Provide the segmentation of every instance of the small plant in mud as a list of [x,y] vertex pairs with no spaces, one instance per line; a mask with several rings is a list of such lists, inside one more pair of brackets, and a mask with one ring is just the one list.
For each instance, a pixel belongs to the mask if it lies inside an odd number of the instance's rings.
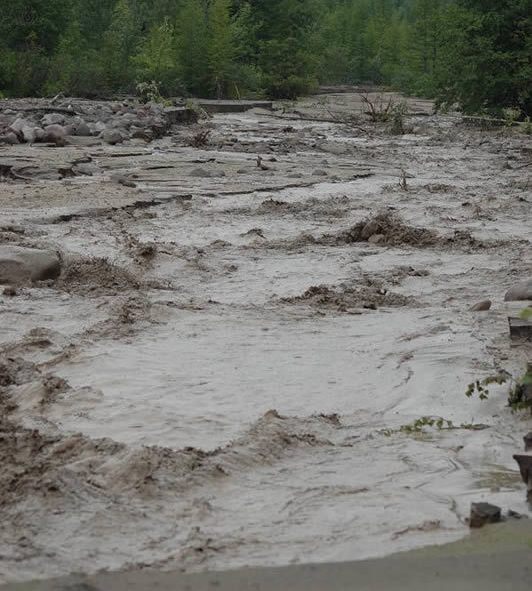
[[532,135],[532,120],[530,116],[527,116],[525,119],[521,129],[524,134],[528,135]]
[[425,416],[418,419],[412,423],[401,426],[399,430],[400,432],[408,434],[415,433],[422,433],[426,427],[435,428],[439,430],[449,429],[453,429],[454,426],[452,422],[439,417],[431,417]]
[[520,379],[516,381],[513,387],[511,388],[508,401],[511,408],[516,411],[523,410],[530,410],[532,413],[532,363],[528,363],[526,371],[524,375]]
[[140,82],[136,84],[136,92],[138,97],[141,102],[145,104],[150,102],[161,103],[165,103],[165,100],[162,96],[160,92],[159,84],[153,80],[149,82]]
[[208,129],[202,129],[187,138],[186,143],[190,146],[194,148],[202,148],[208,146],[211,134],[212,134],[212,130]]
[[532,307],[526,307],[528,308],[524,308],[520,313],[520,318],[527,321],[532,319]]
[[385,122],[389,121],[395,105],[394,101],[392,97],[386,99],[381,95],[377,95],[372,101],[367,94],[361,94],[361,99],[366,109],[366,113],[370,118],[373,123]]
[[200,119],[204,119],[206,120],[211,118],[211,115],[204,109],[198,105],[198,103],[191,99],[190,99],[185,102],[185,107],[190,110],[194,112],[197,116],[198,120]]
[[529,363],[523,376],[516,380],[511,374],[504,370],[499,371],[498,373],[487,377],[482,380],[478,380],[470,384],[465,393],[466,397],[472,398],[476,393],[481,401],[488,400],[490,392],[489,386],[494,385],[511,384],[508,397],[508,404],[511,409],[515,411],[530,409],[532,412],[532,363]]
[[390,120],[389,133],[392,135],[403,135],[407,133],[412,130],[407,129],[405,122],[405,118],[408,112],[408,107],[405,101],[401,101],[401,102],[392,106],[390,112]]
[[508,107],[503,109],[502,112],[506,127],[513,127],[519,119],[521,115],[521,110],[517,108]]
[[427,429],[435,429],[439,431],[463,430],[478,431],[489,428],[487,425],[474,423],[463,423],[459,425],[455,425],[452,421],[440,417],[424,416],[408,424],[403,425],[397,429],[387,429],[380,432],[388,438],[394,434],[421,435],[427,434]]
[[487,377],[482,380],[477,380],[468,385],[465,395],[467,398],[471,398],[477,393],[480,400],[488,400],[490,392],[488,386],[496,384],[501,385],[507,383],[511,376],[506,371],[502,370],[498,373]]
[[408,188],[407,175],[405,170],[402,170],[399,182],[399,186],[402,191],[408,192]]
[[455,428],[452,422],[441,417],[425,416],[415,420],[411,423],[400,426],[398,429],[387,429],[381,432],[388,437],[397,433],[401,433],[410,435],[415,434],[420,434],[425,433],[425,428],[435,428],[438,430],[450,430]]

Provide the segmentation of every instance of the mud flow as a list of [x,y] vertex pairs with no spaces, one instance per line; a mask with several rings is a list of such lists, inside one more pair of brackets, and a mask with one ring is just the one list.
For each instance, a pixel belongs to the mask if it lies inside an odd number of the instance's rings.
[[[509,341],[507,316],[523,307],[504,302],[505,291],[530,274],[532,229],[529,138],[506,130],[478,130],[465,126],[459,116],[433,115],[431,103],[410,100],[406,135],[392,135],[387,124],[373,124],[363,113],[357,93],[314,96],[298,103],[213,116],[198,123],[162,125],[162,115],[148,116],[151,132],[121,126],[121,139],[101,131],[128,112],[123,106],[69,102],[87,132],[50,143],[17,143],[0,146],[0,456],[0,581],[19,581],[70,573],[141,567],[194,570],[360,559],[464,537],[471,501],[486,501],[527,514],[524,486],[513,458],[530,426],[530,415],[512,413],[506,404],[508,386],[491,386],[488,401],[465,397],[468,384],[503,369],[517,376],[530,356],[530,345]],[[2,120],[46,113],[47,103],[0,101]],[[491,310],[473,313],[472,306],[489,298]]]

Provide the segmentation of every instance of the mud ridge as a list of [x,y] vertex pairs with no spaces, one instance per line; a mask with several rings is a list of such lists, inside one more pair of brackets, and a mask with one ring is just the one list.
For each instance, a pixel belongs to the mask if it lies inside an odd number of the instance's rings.
[[[225,477],[258,466],[275,462],[291,449],[334,445],[317,434],[325,430],[338,428],[338,417],[320,416],[303,419],[282,417],[275,411],[270,411],[253,425],[241,437],[224,447],[211,451],[189,448],[180,450],[158,447],[145,447],[135,449],[108,439],[92,439],[81,434],[67,435],[26,428],[16,422],[18,400],[22,401],[26,389],[35,388],[41,379],[45,379],[45,392],[62,391],[69,388],[68,384],[52,375],[41,377],[35,366],[22,360],[11,360],[0,365],[0,458],[3,468],[0,484],[0,506],[19,504],[30,498],[49,504],[67,496],[79,496],[82,492],[90,497],[104,495],[159,495],[169,491],[184,490],[204,483],[214,477]],[[45,403],[54,403],[52,398]]]
[[343,284],[339,286],[331,287],[326,285],[312,286],[301,295],[295,297],[283,298],[282,302],[289,304],[306,304],[321,310],[325,310],[354,313],[366,309],[376,309],[380,307],[392,307],[411,306],[417,304],[414,298],[391,292],[379,285],[352,287]]
[[486,241],[476,238],[469,232],[465,230],[455,230],[452,235],[443,235],[432,229],[407,225],[399,215],[392,211],[384,211],[369,216],[362,221],[347,229],[334,234],[327,233],[320,236],[304,233],[293,239],[267,242],[262,245],[267,248],[292,250],[311,245],[326,246],[338,246],[362,243],[369,243],[376,246],[387,247],[400,247],[429,248],[439,247],[450,249],[457,248],[467,250],[480,250],[503,245],[502,241]]
[[72,293],[82,295],[98,295],[122,292],[126,290],[138,290],[143,286],[143,282],[136,277],[133,273],[114,264],[103,258],[89,258],[77,257],[66,260],[60,277],[55,284],[55,288]]

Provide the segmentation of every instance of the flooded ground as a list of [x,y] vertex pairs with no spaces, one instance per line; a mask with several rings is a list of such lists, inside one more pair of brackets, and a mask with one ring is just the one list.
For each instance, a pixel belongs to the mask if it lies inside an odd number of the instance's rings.
[[[531,427],[529,415],[513,414],[506,406],[508,386],[493,386],[488,401],[465,398],[467,384],[503,369],[517,376],[530,356],[530,346],[509,341],[507,316],[523,307],[503,302],[506,290],[531,273],[530,139],[509,130],[480,131],[466,127],[458,117],[431,114],[431,103],[410,100],[406,134],[392,135],[387,124],[373,124],[363,114],[359,94],[344,93],[240,113],[218,115],[197,125],[176,127],[152,143],[137,139],[113,146],[88,137],[58,148],[39,144],[0,146],[0,170],[8,171],[0,182],[0,243],[59,252],[62,277],[9,289],[0,298],[1,394],[0,581],[9,581],[148,566],[190,571],[363,559],[464,537],[470,502],[484,500],[527,513],[524,487],[512,455],[522,449],[522,437]],[[494,303],[488,312],[471,312],[471,306],[487,298]]]

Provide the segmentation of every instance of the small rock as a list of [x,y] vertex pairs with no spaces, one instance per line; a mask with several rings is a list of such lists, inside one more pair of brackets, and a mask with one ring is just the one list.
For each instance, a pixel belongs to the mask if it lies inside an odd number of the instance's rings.
[[6,286],[3,291],[3,295],[9,297],[14,297],[18,295],[17,289],[13,286]]
[[471,311],[475,312],[486,311],[490,310],[493,303],[489,300],[485,300],[476,304],[472,307],[471,306]]
[[116,174],[111,176],[111,180],[112,180],[123,186],[131,188],[136,188],[137,184],[126,176],[120,174]]
[[99,169],[96,164],[90,163],[78,163],[73,166],[73,170],[76,175],[92,176],[97,173]]
[[316,169],[318,170],[313,171],[312,176],[328,176],[328,174],[325,170],[321,169]]
[[478,503],[472,503],[469,524],[471,528],[482,528],[484,525],[489,524],[497,523],[501,521],[501,508],[497,506],[483,502]]
[[528,300],[532,301],[532,279],[529,279],[517,284],[513,287],[506,293],[505,297],[505,301],[524,301]]

